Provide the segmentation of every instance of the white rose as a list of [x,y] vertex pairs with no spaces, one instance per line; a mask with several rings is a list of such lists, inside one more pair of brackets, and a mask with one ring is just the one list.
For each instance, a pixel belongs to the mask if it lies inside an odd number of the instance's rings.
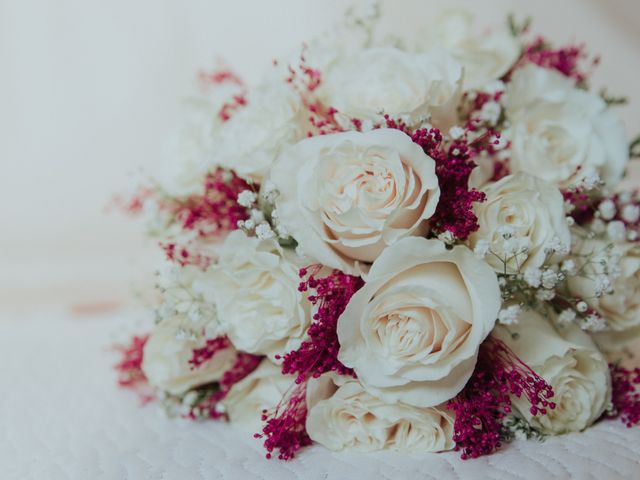
[[507,87],[505,104],[507,119],[510,124],[506,134],[511,140],[511,171],[523,171],[537,176],[557,185],[568,186],[590,175],[597,174],[610,185],[615,185],[620,181],[628,159],[628,147],[622,123],[616,113],[598,96],[575,87],[572,81],[555,71],[532,65],[528,65],[515,72]]
[[480,241],[488,242],[490,251],[484,258],[497,272],[502,272],[506,269],[507,273],[515,273],[528,267],[537,268],[543,264],[547,256],[545,249],[559,240],[568,249],[572,238],[565,219],[563,198],[560,192],[555,186],[540,179],[524,173],[518,173],[506,177],[484,188],[487,198],[485,202],[477,204],[475,208],[480,228],[470,236],[470,244],[473,249]]
[[173,197],[181,198],[199,194],[203,194],[205,177],[211,168],[208,159],[216,129],[219,125],[215,108],[212,104],[204,99],[195,98],[188,100],[185,104],[185,111],[182,123],[176,132],[171,136],[160,162],[159,173],[155,179],[163,191]]
[[473,32],[474,15],[467,10],[451,10],[440,16],[424,34],[419,45],[420,49],[444,48],[461,64],[464,70],[464,89],[480,89],[492,81],[500,78],[506,74],[520,56],[520,45],[517,39],[504,28],[500,28],[484,32],[479,35]]
[[[550,323],[535,312],[524,313],[517,325],[511,325],[508,331],[500,327],[496,328],[496,335],[509,346],[518,357],[551,385],[555,396],[550,400],[556,404],[555,409],[549,409],[546,415],[532,416],[529,410],[530,406],[526,400],[514,398],[514,404],[525,419],[533,426],[546,433],[557,434],[583,430],[597,420],[603,413],[611,397],[611,381],[607,361],[587,335],[574,325],[567,325],[560,333],[553,328]],[[517,339],[513,338],[512,333],[518,334]]]
[[307,389],[307,406],[308,410],[306,429],[311,439],[334,451],[355,451],[366,452],[386,449],[407,452],[438,452],[452,449],[455,445],[452,438],[454,417],[444,406],[421,408],[396,402],[389,404],[369,394],[356,379],[326,374],[319,378],[310,380]]
[[462,68],[446,52],[438,51],[427,53],[411,53],[390,47],[380,47],[361,50],[335,60],[322,74],[322,82],[317,93],[319,97],[326,105],[336,108],[340,114],[353,118],[378,122],[382,121],[382,112],[395,118],[399,117],[412,124],[424,119],[439,127],[447,128],[455,123],[457,105],[461,94]]
[[194,369],[189,363],[193,350],[204,346],[204,337],[197,339],[189,335],[184,336],[184,331],[189,328],[191,320],[183,315],[177,315],[172,318],[164,320],[156,326],[144,348],[142,369],[151,385],[174,395],[179,395],[194,387],[219,380],[222,376],[232,365],[236,357],[236,350],[231,347],[218,352],[209,360]]
[[244,430],[252,433],[259,432],[265,423],[261,420],[263,410],[270,410],[276,407],[283,398],[288,389],[294,384],[295,377],[281,374],[281,368],[265,358],[255,371],[233,386],[223,401],[230,422]]
[[440,195],[434,161],[404,133],[393,129],[380,129],[364,133],[350,132],[319,136],[304,140],[283,152],[273,169],[271,178],[279,192],[276,205],[280,221],[297,241],[303,252],[325,265],[351,273],[359,272],[356,262],[372,262],[385,247],[409,235],[423,235],[427,230],[427,220],[433,215]]
[[471,251],[462,245],[448,251],[441,241],[412,237],[402,240],[384,250],[372,266],[366,283],[352,298],[338,321],[337,332],[340,345],[338,357],[342,363],[354,369],[365,390],[389,403],[398,401],[421,407],[435,406],[452,398],[462,389],[474,370],[479,346],[494,326],[501,303],[500,292],[496,276],[488,265],[475,257]]
[[216,303],[222,332],[228,336],[236,348],[248,353],[269,355],[272,359],[276,354],[284,354],[298,347],[310,323],[309,303],[298,290],[300,279],[298,273],[300,266],[295,261],[293,254],[283,251],[274,239],[264,240],[246,236],[242,231],[234,231],[229,234],[221,248],[218,264],[210,268],[205,279],[195,288]]
[[249,180],[261,182],[278,154],[285,145],[294,143],[307,135],[308,127],[308,113],[299,94],[283,80],[274,78],[249,92],[246,106],[233,113],[230,119],[222,124],[217,133],[211,154],[214,163],[233,170],[240,176]]
[[[583,255],[595,254],[602,261],[595,260],[586,265],[582,274],[578,276],[569,278],[569,286],[571,293],[582,298],[607,321],[607,330],[593,334],[594,339],[602,349],[609,352],[621,350],[637,339],[640,334],[640,245],[636,243],[613,244],[610,251],[606,247],[612,243],[603,239],[594,239],[581,241],[576,247],[576,252]],[[614,293],[597,296],[596,292],[599,275],[608,275]],[[609,269],[605,269],[604,263],[610,263]]]

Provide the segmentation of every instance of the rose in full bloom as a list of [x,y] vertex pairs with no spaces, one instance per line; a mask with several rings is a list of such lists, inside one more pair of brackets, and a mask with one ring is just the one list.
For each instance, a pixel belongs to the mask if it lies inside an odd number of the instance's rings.
[[270,410],[276,407],[287,391],[294,383],[294,377],[283,375],[280,368],[265,358],[255,371],[233,386],[225,398],[223,404],[231,423],[251,433],[259,432],[263,425],[262,416],[263,410]]
[[368,452],[387,449],[408,452],[438,452],[452,449],[454,445],[453,438],[453,416],[444,406],[420,408],[396,402],[387,403],[369,394],[357,380],[332,374],[325,374],[319,378],[310,380],[307,389],[307,404],[308,412],[306,426],[309,436],[315,441],[334,451],[342,450]]
[[298,271],[301,266],[295,263],[296,259],[292,252],[284,251],[274,239],[262,240],[255,237],[249,237],[241,231],[234,231],[229,234],[221,248],[218,263],[208,270],[206,278],[196,286],[196,290],[215,303],[217,308],[221,331],[228,336],[236,348],[245,352],[273,356],[289,352],[298,347],[310,322],[309,303],[298,290],[299,280]]
[[221,125],[215,138],[215,147],[211,152],[211,158],[214,164],[234,170],[238,175],[246,179],[259,182],[264,178],[276,157],[284,146],[291,144],[305,137],[309,127],[307,119],[308,113],[298,92],[277,77],[250,91],[246,105],[232,115],[230,119]]
[[460,9],[447,11],[433,23],[433,28],[426,29],[418,46],[422,51],[440,47],[445,49],[462,65],[464,72],[464,89],[480,89],[492,81],[499,79],[508,72],[520,55],[520,42],[504,28],[493,29],[476,35],[473,30],[474,19],[471,12]]
[[498,272],[514,273],[528,267],[538,268],[543,264],[547,255],[546,249],[551,245],[560,243],[569,250],[571,235],[565,218],[563,197],[558,189],[553,185],[536,177],[523,173],[518,173],[506,177],[484,188],[487,197],[485,202],[476,204],[475,209],[480,227],[470,238],[470,244],[473,249],[480,241],[488,243],[489,252],[484,259]]
[[322,74],[322,82],[316,94],[324,104],[337,109],[339,114],[352,118],[381,122],[383,113],[395,118],[401,118],[411,125],[422,120],[429,120],[433,125],[446,129],[455,123],[457,105],[461,95],[462,75],[462,68],[451,56],[443,51],[435,51],[427,53],[411,53],[391,47],[377,47],[357,51],[349,55],[345,55],[331,63]]
[[462,389],[474,370],[479,346],[493,328],[501,303],[500,292],[496,275],[486,263],[476,258],[468,248],[459,245],[448,251],[442,242],[411,236],[385,249],[372,266],[365,285],[353,296],[338,321],[337,330],[340,346],[338,357],[343,364],[353,368],[364,388],[373,395],[388,403],[399,402],[422,407],[435,406],[452,398]]
[[549,383],[555,392],[552,400],[557,406],[553,409],[549,409],[546,415],[532,416],[529,410],[530,406],[524,398],[513,398],[514,405],[529,423],[545,433],[556,434],[583,430],[597,420],[603,413],[611,397],[611,381],[607,361],[588,336],[575,325],[566,325],[559,331],[537,313],[527,312],[522,315],[518,323],[510,326],[508,331],[502,327],[496,328],[496,335],[510,347],[519,358]]
[[204,347],[204,336],[198,339],[183,333],[191,327],[192,319],[179,314],[164,320],[156,326],[144,348],[142,369],[151,385],[176,396],[182,394],[194,387],[219,380],[222,376],[232,365],[236,357],[236,350],[231,347],[218,352],[210,360],[194,369],[189,363],[194,349]]
[[[581,255],[596,255],[585,267],[582,275],[569,277],[569,288],[571,293],[582,298],[606,320],[607,325],[606,329],[593,335],[600,348],[606,351],[620,351],[640,336],[640,245],[636,243],[613,243],[606,239],[587,239],[576,242],[575,252]],[[613,293],[602,292],[602,283],[604,278],[608,278]]]
[[505,108],[509,127],[505,135],[511,140],[511,158],[510,167],[513,172],[521,171],[537,176],[559,186],[568,186],[589,175],[598,174],[602,180],[614,186],[621,178],[628,160],[628,145],[620,118],[599,96],[575,87],[572,81],[558,72],[533,65],[528,65],[515,72],[506,90]]
[[434,213],[440,194],[434,161],[404,133],[393,129],[380,129],[364,133],[350,132],[326,135],[306,139],[284,151],[275,164],[271,178],[279,193],[276,202],[278,218],[299,244],[303,252],[322,264],[351,273],[359,272],[357,262],[372,262],[384,248],[409,235],[423,235],[428,229],[427,221]]

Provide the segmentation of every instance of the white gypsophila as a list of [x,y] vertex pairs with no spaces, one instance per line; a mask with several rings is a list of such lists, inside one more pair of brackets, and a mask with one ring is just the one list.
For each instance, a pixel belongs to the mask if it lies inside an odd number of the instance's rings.
[[453,431],[454,415],[446,409],[446,405],[422,408],[396,402],[388,403],[369,394],[356,379],[328,373],[316,379],[310,379],[307,389],[307,411],[306,430],[312,440],[334,451],[351,451],[368,452],[384,450],[392,450],[404,452],[437,452],[451,450],[455,445],[453,441]]
[[418,237],[409,237],[387,247],[372,265],[365,284],[352,298],[338,321],[337,330],[340,347],[338,358],[345,365],[353,368],[364,388],[370,393],[389,403],[397,401],[421,407],[435,406],[452,398],[463,388],[474,369],[479,346],[494,326],[501,304],[501,295],[496,275],[486,263],[478,259],[466,246],[456,246],[448,251],[442,242]]
[[440,195],[434,160],[427,156],[406,134],[394,129],[378,129],[366,133],[350,132],[325,135],[306,139],[285,150],[274,166],[271,179],[279,193],[275,200],[279,221],[307,255],[324,265],[353,274],[361,273],[362,262],[372,262],[384,248],[407,236],[426,234],[429,220],[435,211]]
[[239,205],[249,209],[257,200],[257,195],[254,191],[250,190],[244,190],[238,194],[237,201]]
[[516,273],[523,269],[540,267],[547,258],[549,249],[568,251],[571,235],[565,220],[562,195],[556,187],[536,177],[523,173],[518,173],[506,177],[482,189],[487,196],[486,202],[476,204],[475,210],[480,228],[470,236],[470,245],[473,249],[481,241],[489,241],[490,249],[484,260],[499,273]]
[[434,21],[429,28],[423,31],[418,46],[419,50],[428,50],[439,47],[446,49],[464,68],[464,90],[479,89],[485,90],[488,85],[503,76],[519,58],[520,52],[520,42],[504,28],[496,28],[479,33],[475,32],[473,26],[474,20],[473,15],[470,11],[461,9],[452,9],[445,12]]
[[260,432],[264,424],[261,418],[264,410],[272,410],[279,404],[289,388],[294,384],[295,377],[281,374],[281,368],[265,358],[256,369],[242,380],[234,384],[222,402],[231,424],[250,433]]
[[625,224],[621,221],[616,220],[608,223],[606,229],[607,234],[610,239],[614,242],[619,243],[623,243],[627,237],[627,233]]
[[628,204],[623,207],[622,211],[621,216],[624,221],[629,223],[633,223],[637,222],[640,218],[640,206],[633,204]]
[[219,262],[207,270],[206,275],[194,288],[217,306],[221,329],[229,338],[237,349],[250,353],[267,355],[272,359],[279,354],[285,354],[299,346],[310,322],[309,303],[298,290],[300,261],[293,253],[283,250],[274,239],[263,240],[247,236],[241,231],[234,231],[229,234],[221,248]]
[[[568,286],[571,294],[585,299],[586,303],[597,311],[606,321],[607,325],[605,331],[595,334],[594,338],[600,347],[607,351],[620,350],[640,336],[640,245],[633,243],[612,244],[606,239],[584,239],[576,242],[575,253],[586,256],[590,259],[579,276],[569,277]],[[581,265],[585,257],[580,257],[577,261]]]
[[537,288],[541,285],[542,271],[540,268],[534,267],[528,267],[524,269],[523,278],[526,283],[533,288]]
[[276,75],[270,75],[266,81],[248,93],[246,105],[233,114],[229,120],[225,122],[218,128],[215,140],[214,149],[211,153],[211,163],[231,169],[247,180],[261,182],[268,172],[274,160],[284,146],[292,144],[305,137],[309,128],[308,113],[298,92]]
[[506,308],[501,309],[498,314],[498,323],[505,325],[510,325],[517,324],[519,320],[519,317],[522,311],[521,305],[511,305]]
[[410,124],[416,124],[427,120],[435,126],[447,129],[455,124],[456,110],[461,95],[462,69],[459,64],[443,51],[435,51],[427,53],[411,53],[391,47],[377,47],[362,50],[339,58],[322,72],[322,82],[317,91],[318,98],[326,105],[337,109],[339,116],[345,116],[348,124],[351,118],[376,122],[383,122],[382,113],[387,114],[394,118],[400,118]]
[[184,325],[189,324],[191,320],[182,314],[177,314],[156,325],[144,347],[142,369],[148,380],[149,384],[173,395],[180,395],[192,388],[219,380],[235,361],[236,353],[234,348],[230,347],[219,352],[209,360],[195,369],[189,363],[194,349],[203,347],[205,338],[196,338],[185,333]]
[[534,427],[547,434],[559,434],[583,430],[595,422],[602,414],[611,400],[611,382],[607,361],[590,338],[575,325],[564,325],[561,330],[557,330],[545,319],[535,312],[529,311],[522,315],[518,324],[510,326],[508,331],[498,326],[493,333],[508,345],[521,360],[549,383],[553,390],[555,396],[550,400],[557,405],[545,415],[532,416],[527,398],[513,398],[513,404],[524,418]]
[[616,214],[616,207],[614,202],[610,199],[604,199],[598,206],[598,212],[603,220],[610,220],[614,218]]
[[617,113],[606,105],[603,99],[597,95],[575,87],[573,81],[556,71],[533,65],[527,65],[517,70],[508,84],[504,101],[507,121],[511,124],[506,132],[511,141],[511,156],[510,167],[513,172],[522,171],[542,178],[556,185],[565,187],[580,183],[584,177],[596,174],[608,185],[615,185],[620,181],[628,160],[628,147],[623,125]]
[[[162,302],[156,311],[158,322],[170,319],[179,331],[179,335],[184,338],[199,339],[203,337],[214,338],[220,334],[217,311],[214,305],[206,301],[202,295],[194,291],[194,285],[201,280],[204,274],[201,268],[193,265],[180,266],[172,262],[166,261],[158,269],[156,273],[157,282],[156,286],[162,295]],[[176,324],[176,315],[183,320],[180,325]]]

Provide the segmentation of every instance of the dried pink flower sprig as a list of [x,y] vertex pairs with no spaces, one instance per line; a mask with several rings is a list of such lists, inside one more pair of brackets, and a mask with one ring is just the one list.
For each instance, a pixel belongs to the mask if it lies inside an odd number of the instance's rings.
[[611,418],[619,418],[628,427],[632,427],[640,424],[640,368],[628,369],[618,365],[610,364],[610,368],[612,383],[612,411],[607,415]]
[[265,424],[262,433],[256,433],[254,437],[260,439],[264,438],[264,446],[267,451],[266,458],[271,459],[274,450],[278,450],[278,459],[285,460],[291,460],[301,448],[310,445],[312,441],[306,430],[307,407],[306,402],[306,389],[307,385],[306,381],[302,383],[295,383],[276,408],[271,411],[263,410],[262,419]]
[[267,458],[271,458],[272,452],[278,450],[278,458],[286,460],[292,458],[299,449],[311,443],[305,427],[307,413],[306,400],[306,383],[309,378],[316,378],[327,372],[334,372],[341,375],[355,376],[353,370],[343,365],[338,359],[339,343],[337,335],[337,322],[352,296],[365,284],[361,278],[345,274],[337,270],[324,277],[318,277],[322,269],[319,264],[300,269],[301,282],[298,289],[302,292],[314,292],[306,298],[314,307],[313,321],[307,332],[309,339],[302,342],[301,347],[283,356],[282,374],[297,374],[293,387],[272,412],[264,411],[262,419],[266,422],[262,433],[256,434],[256,438],[265,438],[264,445],[267,450]]
[[503,430],[502,420],[512,412],[512,396],[520,398],[524,396],[531,405],[530,409],[531,415],[544,415],[556,407],[552,401],[553,393],[551,386],[516,356],[503,341],[490,336],[481,346],[476,367],[472,376],[461,393],[448,402],[448,407],[456,414],[453,439],[456,444],[456,450],[462,452],[461,459],[475,458],[492,453],[502,446]]
[[149,387],[147,378],[142,369],[142,364],[144,356],[144,347],[149,338],[148,334],[144,335],[134,335],[128,344],[115,344],[112,349],[120,354],[120,358],[114,367],[117,373],[117,382],[120,387],[133,390],[138,394],[142,402],[146,403],[153,400],[154,396]]
[[473,209],[475,203],[484,201],[487,195],[469,186],[469,178],[476,165],[474,158],[482,152],[487,150],[491,144],[498,141],[495,133],[491,131],[472,141],[467,141],[464,137],[451,142],[447,142],[438,128],[422,128],[412,131],[401,121],[385,116],[387,128],[393,128],[402,131],[411,137],[412,141],[421,147],[426,154],[433,158],[436,164],[436,172],[441,193],[436,210],[430,221],[431,230],[436,235],[448,232],[455,239],[464,240],[479,228],[478,221]]
[[321,266],[314,266],[302,268],[299,273],[302,280],[298,288],[302,292],[314,291],[307,298],[314,307],[313,321],[307,332],[309,339],[304,341],[298,349],[284,355],[282,374],[297,374],[296,383],[300,384],[311,377],[316,378],[327,372],[335,372],[342,375],[354,375],[353,370],[344,366],[338,359],[339,344],[336,330],[338,319],[346,307],[351,297],[365,284],[361,278],[345,274],[337,270],[324,277],[317,277],[321,270]]

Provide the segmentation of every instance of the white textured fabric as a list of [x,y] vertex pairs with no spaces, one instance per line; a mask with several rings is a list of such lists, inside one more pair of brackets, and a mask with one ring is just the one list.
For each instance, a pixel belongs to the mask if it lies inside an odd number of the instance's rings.
[[606,479],[639,478],[640,429],[627,429],[616,421],[602,422],[585,433],[552,438],[543,443],[519,441],[510,444],[499,453],[473,461],[461,461],[456,453],[415,455],[387,454],[334,454],[319,446],[308,448],[291,461],[266,460],[260,442],[236,431],[226,424],[209,422],[200,424],[164,418],[153,405],[141,408],[136,397],[115,387],[115,375],[111,368],[115,357],[106,350],[123,325],[131,325],[141,315],[124,313],[85,318],[52,313],[20,319],[0,319],[0,480],[88,480],[107,479],[111,480],[272,479],[432,479],[482,478],[491,479],[528,479],[553,478]]

